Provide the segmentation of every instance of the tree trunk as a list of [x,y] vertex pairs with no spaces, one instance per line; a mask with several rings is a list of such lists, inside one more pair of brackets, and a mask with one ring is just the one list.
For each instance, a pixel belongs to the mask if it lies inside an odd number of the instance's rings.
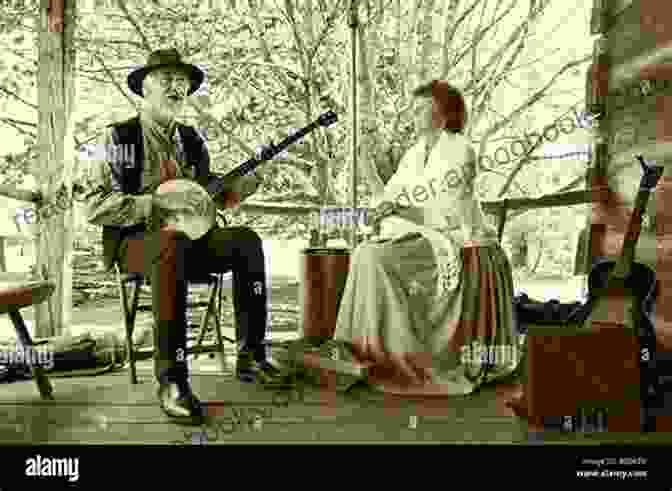
[[534,264],[531,268],[530,270],[530,274],[535,274],[541,262],[543,256],[545,244],[543,240],[541,238],[539,241],[539,247],[537,257]]
[[6,241],[4,237],[0,237],[0,272],[5,272],[7,271],[6,260],[6,245],[7,247]]
[[[73,42],[75,0],[42,0],[38,22],[38,135],[39,155],[33,172],[40,187],[46,203],[50,202],[61,185],[71,188],[74,145],[71,123],[74,94],[74,55]],[[45,275],[57,285],[51,299],[51,310],[47,302],[36,306],[34,336],[40,338],[62,335],[70,323],[72,307],[72,271],[70,262],[72,254],[72,208],[46,216],[40,223],[36,244],[37,273]]]
[[[412,82],[410,88],[414,89],[418,84],[427,82],[430,77],[431,69],[431,56],[433,36],[433,18],[434,0],[417,0],[417,22],[412,25],[415,32],[416,43],[415,60],[412,76],[410,79]],[[413,115],[416,123],[416,128],[420,128],[426,123],[425,119],[427,116],[425,112],[415,109]],[[416,109],[419,106],[413,105]]]
[[516,269],[523,267],[527,267],[529,264],[529,258],[528,235],[524,233],[516,234],[512,237],[512,246],[511,263],[513,268]]
[[[425,0],[422,7],[423,11],[421,20],[418,26],[419,47],[420,49],[417,78],[421,83],[427,81],[430,76],[432,68],[431,59],[433,49],[433,26],[434,10],[435,4],[434,0]],[[440,74],[436,73],[437,77]]]
[[358,64],[357,71],[358,79],[352,82],[358,84],[358,103],[360,118],[360,131],[358,137],[358,168],[362,169],[362,176],[375,194],[379,193],[383,184],[378,178],[380,174],[377,164],[379,154],[378,149],[379,145],[378,139],[381,135],[376,132],[379,116],[376,105],[374,74],[380,47],[380,37],[378,29],[374,28],[367,29],[363,21],[358,26]]

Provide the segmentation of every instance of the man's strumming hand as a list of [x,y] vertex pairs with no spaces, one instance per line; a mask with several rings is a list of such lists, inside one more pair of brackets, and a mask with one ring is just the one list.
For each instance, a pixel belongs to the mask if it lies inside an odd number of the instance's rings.
[[232,183],[231,187],[222,193],[222,197],[218,200],[220,205],[225,208],[233,208],[237,206],[248,197],[256,192],[261,183],[260,179],[255,175],[246,175],[237,179]]

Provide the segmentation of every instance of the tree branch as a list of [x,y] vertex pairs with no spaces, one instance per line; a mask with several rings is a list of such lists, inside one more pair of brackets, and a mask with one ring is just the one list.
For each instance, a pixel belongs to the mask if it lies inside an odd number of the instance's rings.
[[446,1],[444,9],[444,34],[441,60],[442,58],[441,78],[445,79],[450,69],[449,60],[450,47],[452,44],[453,37],[457,29],[457,25],[455,19],[460,2],[460,0],[449,0],[451,1]]
[[130,23],[141,38],[142,44],[146,51],[150,52],[152,51],[152,47],[144,33],[133,17],[131,15],[126,5],[126,0],[117,0],[117,4],[120,9],[123,13],[126,20]]
[[83,44],[81,45],[88,45],[92,44],[103,45],[116,44],[133,46],[139,49],[143,49],[146,47],[141,43],[130,40],[119,40],[103,38],[91,38],[87,39],[85,38],[79,37],[74,40]]
[[[514,169],[509,176],[507,180],[502,188],[498,194],[500,198],[505,195],[508,191],[511,184],[524,165],[528,164],[532,160],[530,156],[541,144],[544,138],[540,137],[536,142],[528,148]],[[552,125],[555,125],[558,121],[566,116],[565,112],[553,121]]]
[[17,120],[13,118],[4,117],[6,118],[1,118],[5,121],[9,123],[13,123],[18,125],[29,126],[34,128],[38,127],[36,123],[21,120]]
[[551,80],[533,94],[523,103],[511,112],[508,116],[491,127],[486,133],[484,139],[497,132],[510,123],[527,109],[543,97],[548,89],[554,84],[557,79],[567,71],[591,59],[593,55],[588,55],[580,59],[567,63],[552,76]]
[[[469,90],[473,87],[481,83],[484,78],[495,71],[494,68],[499,62],[504,53],[515,41],[526,22],[525,20],[514,30],[506,41],[502,43],[500,49],[496,51],[480,69],[478,73],[472,73],[472,79],[465,90]],[[474,51],[490,31],[495,29],[497,25],[504,17],[508,15],[517,4],[515,0],[487,27],[479,31],[472,42],[469,42],[468,46],[457,58],[454,62],[459,63],[463,57],[465,57],[469,51]]]
[[[218,129],[220,131],[229,138],[252,158],[256,155],[256,151],[249,146],[232,133],[233,132],[225,127],[221,120],[218,120],[212,116],[209,112],[204,111],[202,107],[192,99],[188,99],[188,103],[196,110],[200,117],[210,121],[214,122]],[[297,157],[292,157],[287,159],[279,158],[275,159],[278,161],[301,168],[305,171],[309,171],[314,168],[314,164]]]
[[97,54],[95,54],[96,60],[100,63],[104,70],[110,81],[125,98],[134,109],[138,111],[138,106],[134,100],[130,96],[121,86],[114,77],[114,75],[104,62],[104,60]]
[[[37,137],[37,135],[21,128],[15,121],[10,118],[0,118],[0,121],[15,129],[18,132],[25,135],[35,138]],[[31,124],[34,128],[37,125],[32,124]],[[23,123],[25,124],[29,124],[31,123]]]
[[27,101],[14,92],[2,86],[0,86],[0,91],[12,97],[26,105],[36,110],[38,109],[37,105],[34,104]]
[[494,70],[489,83],[487,89],[483,91],[483,96],[476,113],[477,115],[475,119],[474,124],[483,116],[485,112],[484,109],[491,99],[496,89],[503,80],[510,75],[510,71],[511,67],[515,61],[521,54],[525,46],[525,42],[529,31],[527,27],[523,29],[524,33],[520,37],[512,55],[500,72],[501,77],[495,77]]
[[342,0],[338,0],[325,20],[325,25],[318,35],[314,45],[311,50],[309,54],[309,59],[313,59],[315,57],[320,46],[324,41],[329,32],[334,26],[334,24],[339,16],[343,15],[345,9],[341,8]]

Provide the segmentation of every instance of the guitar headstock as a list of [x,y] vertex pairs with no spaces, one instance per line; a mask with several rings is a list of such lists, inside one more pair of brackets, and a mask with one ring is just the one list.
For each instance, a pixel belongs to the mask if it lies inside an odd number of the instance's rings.
[[337,121],[338,117],[336,113],[330,110],[320,115],[317,121],[320,126],[325,127],[331,126],[333,124]]
[[640,163],[644,174],[641,181],[640,185],[640,189],[648,191],[656,187],[658,182],[662,176],[664,170],[664,166],[654,165],[649,165],[644,159],[642,155],[637,155],[636,157]]

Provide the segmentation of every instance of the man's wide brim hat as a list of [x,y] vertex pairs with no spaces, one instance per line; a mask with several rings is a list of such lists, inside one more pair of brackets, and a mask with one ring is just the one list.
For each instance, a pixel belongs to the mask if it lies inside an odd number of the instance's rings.
[[191,80],[191,85],[188,94],[189,96],[199,88],[203,81],[205,76],[203,71],[194,65],[183,62],[178,50],[172,49],[153,51],[149,56],[146,65],[136,69],[129,74],[127,79],[130,90],[134,93],[142,97],[143,95],[142,87],[143,81],[147,74],[156,69],[166,67],[176,67],[185,71],[189,76]]

